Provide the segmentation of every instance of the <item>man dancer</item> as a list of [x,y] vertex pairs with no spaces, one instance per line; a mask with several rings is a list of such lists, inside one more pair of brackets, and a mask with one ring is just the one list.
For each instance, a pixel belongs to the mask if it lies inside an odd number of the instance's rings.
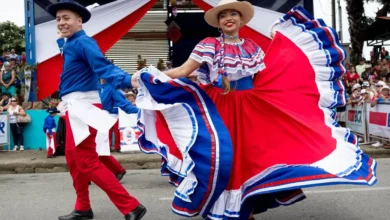
[[98,131],[106,134],[116,121],[105,112],[101,110],[102,106],[100,100],[98,90],[100,89],[99,78],[103,78],[115,88],[119,87],[124,84],[131,87],[131,76],[115,66],[103,56],[96,42],[83,31],[82,24],[88,21],[92,15],[87,9],[73,0],[62,0],[58,3],[48,6],[47,11],[56,18],[60,37],[57,41],[64,60],[63,71],[61,75],[60,93],[66,113],[65,117],[66,129],[66,153],[66,158],[77,197],[74,211],[68,215],[59,217],[59,220],[93,219],[93,214],[90,204],[88,186],[90,180],[104,190],[114,204],[123,214],[126,220],[139,220],[146,214],[146,208],[127,192],[111,172],[100,162],[96,149],[96,136]]

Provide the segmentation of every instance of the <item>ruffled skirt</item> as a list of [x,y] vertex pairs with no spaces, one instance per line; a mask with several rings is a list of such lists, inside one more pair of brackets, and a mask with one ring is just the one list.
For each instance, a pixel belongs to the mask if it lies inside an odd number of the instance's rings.
[[186,79],[171,80],[162,73],[151,67],[142,71],[139,78],[140,88],[136,105],[142,109],[139,116],[139,126],[143,133],[139,140],[141,150],[146,153],[159,153],[162,157],[162,173],[170,176],[170,182],[178,186],[172,206],[172,210],[179,215],[194,216],[199,214],[208,219],[247,219],[251,212],[257,213],[282,205],[290,205],[305,198],[300,188],[339,184],[374,185],[377,179],[375,175],[376,161],[364,154],[358,146],[356,136],[347,129],[339,126],[336,121],[336,113],[332,110],[345,104],[345,91],[338,79],[345,71],[343,64],[346,55],[340,44],[335,31],[325,25],[322,20],[315,20],[301,8],[296,8],[282,18],[274,26],[276,34],[265,56],[266,69],[257,74],[254,80],[254,88],[249,90],[233,91],[224,95],[220,89],[210,85],[200,87]]

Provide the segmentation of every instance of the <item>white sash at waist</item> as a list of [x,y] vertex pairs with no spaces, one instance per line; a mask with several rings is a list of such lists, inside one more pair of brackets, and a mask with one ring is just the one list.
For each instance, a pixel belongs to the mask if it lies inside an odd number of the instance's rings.
[[110,116],[114,118],[119,119],[119,115],[118,114],[114,114],[110,113]]
[[52,129],[46,129],[46,133],[49,133],[50,131],[51,130],[52,132],[56,132],[56,128],[52,128]]
[[98,131],[98,134],[107,135],[109,130],[115,123],[116,119],[110,116],[108,112],[104,111],[98,107],[94,106],[94,104],[99,104],[101,103],[98,91],[90,91],[86,92],[74,92],[66,95],[62,97],[61,112],[68,112],[70,124],[74,138],[75,144],[77,146],[90,135],[88,126],[92,127]]

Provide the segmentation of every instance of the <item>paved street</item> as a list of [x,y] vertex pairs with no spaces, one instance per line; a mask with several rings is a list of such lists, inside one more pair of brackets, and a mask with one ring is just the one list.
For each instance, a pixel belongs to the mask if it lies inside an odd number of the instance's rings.
[[[379,181],[375,187],[337,186],[305,189],[308,199],[293,206],[280,208],[270,211],[265,214],[256,216],[257,220],[346,220],[388,220],[390,215],[390,159],[378,159],[378,170]],[[75,197],[69,173],[57,173],[53,174],[24,174],[0,175],[0,220],[56,220],[58,215],[66,214],[72,210]],[[172,214],[170,208],[174,187],[168,184],[165,177],[160,177],[158,170],[134,170],[129,172],[122,181],[126,188],[143,203],[147,206],[148,210],[145,220],[177,220],[185,218]],[[90,188],[91,199],[96,220],[121,220],[122,216],[110,202],[106,194],[93,184]],[[202,219],[198,217],[193,219]]]

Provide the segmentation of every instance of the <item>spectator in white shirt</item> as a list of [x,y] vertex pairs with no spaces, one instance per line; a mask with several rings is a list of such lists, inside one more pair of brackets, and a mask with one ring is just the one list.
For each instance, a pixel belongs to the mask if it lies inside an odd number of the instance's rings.
[[366,70],[366,68],[365,60],[363,57],[362,59],[361,57],[360,62],[357,66],[356,64],[356,71],[361,78],[362,73]]
[[18,60],[19,56],[15,53],[15,49],[11,49],[11,53],[8,55],[10,59],[15,58],[13,59]]

